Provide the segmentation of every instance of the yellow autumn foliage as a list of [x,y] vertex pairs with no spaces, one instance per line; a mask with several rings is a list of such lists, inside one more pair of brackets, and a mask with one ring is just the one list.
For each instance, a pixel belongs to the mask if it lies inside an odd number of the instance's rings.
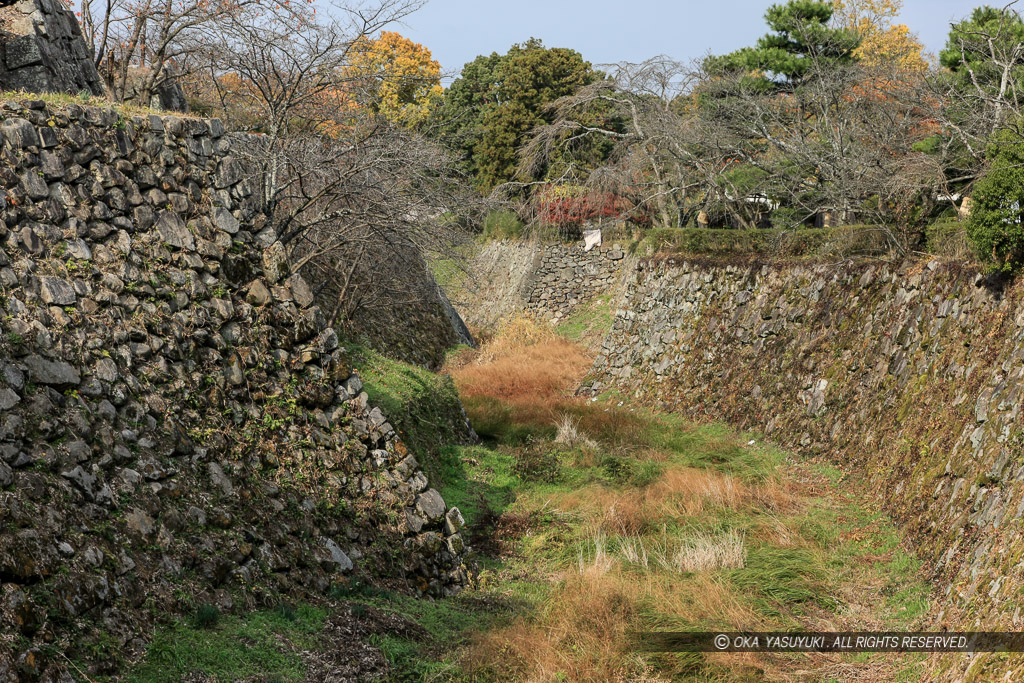
[[360,91],[358,98],[362,103],[373,108],[390,122],[411,128],[423,121],[440,98],[443,91],[440,81],[440,64],[432,58],[430,50],[394,32],[384,31],[378,39],[360,38],[352,48],[353,57],[349,69],[349,76],[359,83]]
[[854,57],[867,66],[888,66],[911,72],[924,72],[929,67],[923,52],[923,45],[905,24],[892,24],[891,20],[898,16],[903,4],[902,0],[834,0],[833,21],[839,26],[853,30],[861,36],[861,43],[854,53]]

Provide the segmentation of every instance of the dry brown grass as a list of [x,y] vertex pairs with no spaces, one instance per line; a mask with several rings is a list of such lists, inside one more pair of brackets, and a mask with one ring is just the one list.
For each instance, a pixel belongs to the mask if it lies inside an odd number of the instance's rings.
[[606,532],[622,535],[638,534],[657,527],[665,520],[682,516],[693,516],[715,507],[737,509],[758,499],[754,492],[757,488],[744,485],[731,476],[694,468],[672,468],[664,472],[654,483],[642,488],[617,489],[601,485],[593,485],[571,491],[557,493],[549,497],[549,507],[586,516],[593,520],[599,520],[600,527]]
[[769,513],[756,530],[756,536],[762,541],[781,548],[790,548],[799,545],[804,545],[804,541],[795,530],[791,528],[787,521],[775,514]]
[[670,617],[702,623],[714,628],[726,630],[755,630],[766,623],[763,617],[757,614],[749,604],[743,600],[725,580],[710,574],[696,574],[685,578],[671,575],[663,575],[660,581],[648,591],[658,599],[659,611]]
[[548,327],[523,314],[504,322],[495,335],[481,346],[474,359],[460,367],[448,368],[463,397],[488,396],[512,403],[534,402],[563,395],[564,390],[578,383],[589,367],[591,359],[576,345],[558,336]]
[[710,505],[731,508],[738,508],[751,497],[750,489],[730,476],[709,471],[689,468],[675,468],[666,470],[659,479],[645,489],[643,498],[652,506],[660,507],[664,515],[693,515],[702,512]]
[[[472,642],[463,661],[469,673],[487,680],[545,681],[654,681],[671,679],[675,673],[672,661],[660,658],[661,679],[632,650],[631,631],[645,629],[642,611],[644,605],[656,605],[659,613],[686,623],[707,624],[725,630],[740,630],[764,626],[763,619],[738,597],[725,581],[710,574],[696,574],[683,578],[676,574],[625,572],[621,563],[604,553],[595,553],[600,541],[580,570],[570,572],[553,591],[541,612],[531,619],[522,618],[505,628],[479,635]],[[728,671],[739,672],[749,668],[758,669],[765,663],[761,655],[749,654],[714,662]],[[599,532],[590,540],[601,539]]]
[[503,629],[480,635],[471,645],[464,663],[471,674],[499,680],[534,681],[570,680],[575,681],[656,681],[638,656],[629,652],[629,632],[638,625],[638,609],[645,590],[637,582],[602,565],[589,564],[580,572],[572,572],[554,591],[543,612],[534,620],[522,619]]
[[656,554],[659,563],[663,568],[681,573],[702,572],[720,569],[734,569],[743,568],[746,554],[743,535],[734,530],[718,535],[700,534],[687,538],[676,548],[667,545]]
[[468,397],[489,396],[509,402],[536,401],[560,396],[565,388],[581,380],[590,364],[589,358],[570,342],[559,339],[551,339],[513,351],[485,364],[474,363],[453,371],[452,376],[461,394]]

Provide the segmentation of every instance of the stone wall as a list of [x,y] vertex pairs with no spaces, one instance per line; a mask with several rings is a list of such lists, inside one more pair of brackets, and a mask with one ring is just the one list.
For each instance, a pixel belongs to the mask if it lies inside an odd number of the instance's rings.
[[571,315],[580,305],[613,288],[624,271],[628,272],[632,263],[619,245],[598,246],[587,252],[579,245],[548,245],[541,248],[539,262],[533,274],[524,308],[544,320],[556,323]]
[[74,14],[63,6],[60,0],[19,0],[0,6],[0,89],[33,92],[61,92],[77,94],[83,91],[96,95],[103,95],[104,88]]
[[57,679],[68,659],[87,663],[91,677],[116,673],[119,655],[136,655],[155,619],[208,601],[227,609],[309,597],[327,589],[346,572],[403,577],[421,592],[441,596],[458,590],[466,580],[458,509],[447,507],[378,407],[372,406],[304,280],[290,271],[282,245],[261,224],[249,201],[255,186],[234,159],[220,122],[172,117],[130,117],[108,109],[69,106],[56,110],[32,101],[0,105],[0,308],[0,676],[0,681]]
[[[1022,381],[1024,374],[1024,285],[995,290],[977,273],[954,264],[924,263],[827,266],[745,265],[669,261],[641,263],[586,386],[595,393],[614,387],[698,420],[724,420],[736,426],[759,430],[786,447],[825,455],[867,473],[930,571],[939,607],[934,627],[1016,631],[1024,627],[1024,534],[1024,430],[1021,425]],[[969,670],[976,680],[1015,680],[1024,675],[1022,660],[983,654],[930,659],[929,680],[962,680]]]
[[478,329],[491,329],[502,319],[521,311],[530,295],[533,275],[540,263],[541,245],[535,242],[517,241],[492,241],[487,243],[471,258],[465,276],[447,285],[446,292],[452,303],[468,325]]
[[[443,364],[447,350],[460,344],[475,345],[475,341],[435,280],[418,248],[410,242],[403,243],[397,238],[393,238],[369,247],[370,251],[363,255],[366,263],[388,264],[380,267],[370,267],[360,272],[354,291],[358,292],[363,287],[377,287],[390,294],[359,307],[350,317],[339,323],[339,330],[346,338],[366,345],[393,359],[436,370]],[[339,295],[336,281],[314,281],[325,310],[333,309]],[[313,273],[325,273],[325,268],[315,268]]]
[[579,245],[550,244],[546,245],[533,241],[500,241],[488,243],[475,255],[470,264],[468,281],[449,293],[468,324],[484,328],[493,327],[498,321],[519,311],[526,311],[552,323],[562,321],[584,304],[604,293],[622,291],[624,278],[630,274],[635,266],[635,260],[616,244],[594,248],[588,253]]

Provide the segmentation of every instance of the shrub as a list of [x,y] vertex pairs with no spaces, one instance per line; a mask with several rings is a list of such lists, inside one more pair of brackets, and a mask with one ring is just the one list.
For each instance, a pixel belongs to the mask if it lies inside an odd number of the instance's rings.
[[961,259],[972,257],[974,252],[973,245],[968,239],[964,224],[955,217],[944,217],[933,222],[925,228],[925,248],[930,253],[945,257]]
[[498,210],[488,213],[483,222],[483,234],[486,239],[490,240],[511,239],[520,237],[523,230],[523,224],[514,212],[505,210]]
[[677,253],[727,256],[740,255],[755,255],[777,258],[844,257],[884,253],[888,247],[885,228],[871,225],[848,225],[831,228],[767,229],[656,228],[647,231],[643,240],[633,248],[640,255]]
[[966,227],[966,231],[980,258],[991,263],[995,270],[1007,273],[1017,270],[1024,262],[1024,144],[1004,133],[996,135],[987,152],[991,165],[986,174],[976,182],[971,199],[971,211]]
[[781,207],[770,213],[770,221],[772,228],[779,229],[791,229],[802,226],[805,222],[807,212],[789,207]]
[[609,218],[617,218],[632,208],[631,203],[622,196],[607,192],[593,192],[582,186],[576,185],[555,185],[543,189],[536,195],[538,218],[542,223],[555,226],[567,236],[578,236],[581,226],[594,219]]

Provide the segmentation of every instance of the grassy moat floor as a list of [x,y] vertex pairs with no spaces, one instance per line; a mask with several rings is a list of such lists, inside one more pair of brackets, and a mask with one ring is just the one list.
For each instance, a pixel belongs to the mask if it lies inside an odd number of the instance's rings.
[[[428,469],[447,503],[460,507],[467,520],[475,567],[472,587],[456,598],[438,601],[418,600],[396,589],[355,582],[338,586],[317,605],[285,606],[249,615],[197,614],[160,631],[127,681],[271,681],[338,680],[347,662],[361,661],[386,680],[407,681],[853,681],[919,681],[924,654],[640,654],[630,633],[654,630],[899,630],[915,628],[929,610],[929,591],[916,560],[863,482],[824,463],[798,458],[760,439],[716,424],[697,425],[643,409],[611,394],[592,401],[570,395],[591,361],[580,341],[587,332],[571,324],[554,331],[522,318],[508,322],[478,349],[453,352],[444,371],[453,379],[481,444],[438,447]],[[374,401],[396,408],[406,400],[411,417],[447,380],[364,351],[362,374]]]

